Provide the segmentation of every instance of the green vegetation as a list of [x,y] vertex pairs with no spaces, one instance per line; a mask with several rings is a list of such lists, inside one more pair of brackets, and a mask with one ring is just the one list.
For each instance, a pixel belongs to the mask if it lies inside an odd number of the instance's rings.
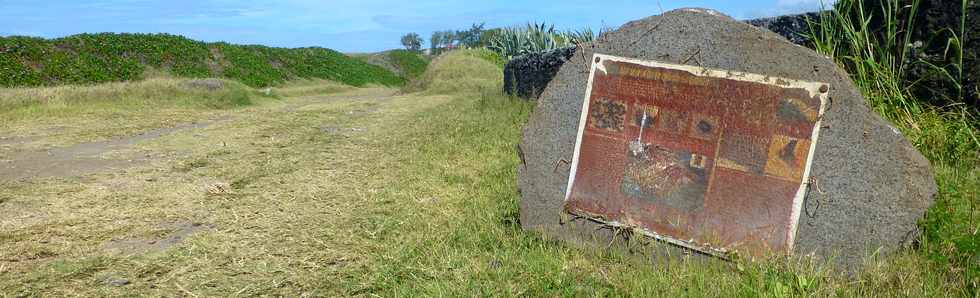
[[224,108],[252,104],[252,97],[261,94],[236,81],[213,79],[173,79],[158,78],[137,82],[123,82],[85,86],[33,87],[0,89],[0,114],[6,119],[13,117],[35,118],[34,112],[101,104],[124,105],[157,105],[170,104],[189,107]]
[[408,50],[414,52],[421,52],[422,43],[425,41],[416,33],[409,33],[401,37],[401,44]]
[[[2,182],[2,213],[13,220],[0,221],[0,292],[14,296],[130,296],[135,295],[242,296],[627,296],[922,296],[963,295],[963,285],[914,253],[871,262],[854,280],[815,264],[775,260],[759,263],[700,262],[693,258],[679,258],[652,266],[643,254],[619,247],[573,248],[520,229],[515,171],[520,162],[514,150],[534,103],[508,98],[499,92],[499,68],[467,51],[456,51],[438,59],[423,77],[431,78],[424,94],[390,96],[392,89],[354,89],[326,97],[305,96],[246,107],[235,113],[204,109],[194,116],[207,120],[223,115],[227,120],[204,129],[183,132],[140,145],[135,154],[173,152],[145,166],[83,176]],[[172,243],[167,240],[192,222],[213,225]],[[470,82],[467,89],[447,89],[459,80]],[[470,64],[480,65],[463,74],[455,69]],[[129,285],[113,286],[108,280],[127,279]],[[38,123],[26,119],[20,122],[39,131]],[[123,109],[115,117],[140,113]],[[114,124],[99,129],[115,130]]]
[[[689,255],[652,265],[640,239],[624,247],[578,247],[543,239],[520,228],[515,168],[521,163],[514,151],[534,104],[500,94],[502,56],[489,50],[457,50],[438,57],[408,88],[419,93],[392,96],[396,91],[384,87],[356,88],[319,79],[291,80],[267,96],[238,82],[222,80],[218,89],[213,80],[163,78],[96,85],[5,89],[0,92],[0,134],[6,137],[46,136],[14,150],[0,145],[0,161],[16,150],[36,150],[209,119],[222,119],[210,127],[178,133],[105,156],[155,156],[146,165],[103,173],[19,181],[0,181],[0,295],[23,296],[232,296],[596,296],[708,296],[782,297],[799,296],[889,297],[975,296],[977,290],[978,212],[975,205],[980,188],[977,117],[958,106],[935,108],[922,105],[908,93],[902,68],[860,24],[840,18],[815,29],[819,50],[834,57],[852,73],[874,108],[897,124],[935,165],[941,194],[923,224],[926,232],[919,247],[884,257],[876,256],[853,277],[809,260],[772,259],[759,262],[703,262]],[[228,66],[262,62],[282,54],[272,50],[211,44],[208,52],[194,53],[205,63],[178,66],[172,56],[162,55],[158,65],[146,61],[138,76],[147,77],[158,68],[183,77],[213,72],[211,48],[239,58],[220,57],[222,71],[257,82],[295,74],[277,69]],[[53,84],[30,65],[0,56],[0,71],[24,67],[32,70],[1,79],[18,80],[37,74],[40,85]],[[95,78],[71,67],[105,60],[65,54],[64,72]],[[171,240],[192,222],[214,226]],[[105,68],[105,73],[131,73],[123,68]],[[113,279],[127,279],[129,285],[112,286]]]
[[[75,113],[59,120],[105,132],[151,117],[166,118],[189,115],[201,119],[226,119],[207,128],[182,132],[138,145],[137,150],[112,153],[166,156],[143,166],[83,176],[0,182],[1,225],[0,234],[0,293],[16,296],[166,296],[171,295],[204,296],[678,296],[704,297],[877,296],[967,296],[969,289],[959,273],[915,250],[870,260],[864,270],[851,277],[814,262],[777,259],[758,262],[704,262],[688,255],[653,265],[639,241],[627,247],[575,247],[541,238],[520,228],[515,168],[521,163],[514,150],[534,103],[503,96],[500,91],[500,69],[477,51],[461,50],[442,55],[427,69],[417,93],[391,96],[396,90],[384,88],[351,88],[333,95],[291,97],[234,110],[154,108],[151,113],[130,109],[114,110],[95,120]],[[46,132],[56,124],[31,119],[11,121],[16,132]],[[190,222],[213,226],[170,242]],[[316,80],[286,86],[316,89]],[[109,280],[126,279],[130,284],[116,287]],[[956,188],[975,175],[945,186]]]
[[[0,88],[0,135],[8,137],[44,135],[48,144],[57,146],[90,141],[96,141],[133,134],[143,131],[184,122],[196,121],[204,114],[221,111],[230,111],[239,108],[276,99],[276,94],[267,95],[236,81],[220,79],[183,79],[162,77],[132,82],[116,82],[87,86],[73,85],[50,87],[34,87]],[[48,127],[46,131],[36,131],[37,127]]]
[[[822,24],[813,28],[813,35],[817,50],[835,58],[851,75],[858,87],[862,89],[872,107],[879,113],[896,124],[931,161],[936,173],[940,192],[935,205],[929,212],[923,224],[925,231],[921,246],[917,251],[931,260],[950,278],[966,280],[965,285],[975,294],[980,288],[980,211],[976,208],[980,190],[980,133],[980,118],[964,105],[953,105],[942,107],[930,106],[915,98],[909,90],[915,82],[906,72],[908,62],[924,63],[908,56],[909,35],[916,24],[909,22],[903,23],[897,19],[903,9],[915,13],[919,0],[911,1],[911,7],[904,7],[905,2],[893,0],[883,2],[885,7],[863,7],[862,1],[842,0],[837,2],[835,11],[825,13]],[[948,43],[954,65],[935,67],[959,87],[962,74],[947,73],[943,69],[962,69],[962,50],[958,37],[967,34],[962,28],[949,28],[955,33]],[[877,31],[869,27],[871,15],[881,15],[884,27]]]
[[[465,63],[475,63],[465,51],[455,51],[437,59],[423,77],[432,78],[425,92],[452,96],[452,102],[418,112],[411,121],[399,126],[400,138],[382,140],[378,145],[392,150],[383,161],[382,175],[365,185],[379,192],[369,194],[369,199],[385,205],[385,217],[374,219],[371,240],[382,244],[364,269],[354,274],[362,282],[345,294],[375,294],[381,296],[560,296],[720,297],[865,296],[923,296],[964,295],[961,279],[950,279],[938,264],[929,262],[912,252],[869,261],[866,268],[852,277],[817,263],[777,259],[753,263],[702,262],[693,257],[671,258],[663,263],[651,264],[648,255],[639,247],[571,247],[563,243],[545,240],[520,228],[515,168],[521,163],[513,150],[534,104],[492,92],[479,92],[495,86],[489,83],[498,78],[487,64],[484,72],[472,71],[462,75],[454,69]],[[444,86],[461,80],[489,82],[473,89],[446,90]]]
[[278,97],[291,97],[308,96],[332,94],[355,90],[356,87],[335,82],[319,79],[302,79],[298,80],[291,80],[277,88],[273,88],[270,90],[272,95]]
[[396,49],[374,54],[356,54],[351,56],[362,61],[379,66],[403,77],[410,81],[420,76],[426,69],[429,64],[429,58],[420,53],[407,50]]
[[554,26],[548,26],[544,23],[538,24],[532,24],[530,23],[525,26],[506,28],[494,32],[487,45],[488,48],[509,59],[516,56],[532,53],[536,53],[573,46],[583,43],[587,43],[595,40],[595,35],[591,29],[587,29],[576,31],[562,31],[556,30]]
[[[485,25],[484,23],[477,24],[473,23],[470,29],[464,30],[456,30],[436,31],[432,33],[430,40],[430,55],[438,55],[448,50],[460,48],[477,48],[486,46],[486,34],[489,31],[484,29]],[[497,30],[493,28],[491,31]]]
[[455,50],[437,57],[422,76],[407,88],[411,91],[423,91],[430,94],[445,94],[465,92],[475,92],[479,93],[492,92],[499,92],[502,87],[503,78],[502,69],[499,60],[495,60],[493,53],[485,50]]
[[287,49],[252,45],[244,46],[225,43],[206,43],[168,34],[82,34],[51,40],[28,37],[10,37],[0,38],[0,87],[35,86],[52,86],[70,84],[88,84],[123,81],[142,80],[148,67],[166,71],[176,76],[193,78],[214,77],[234,79],[253,87],[275,86],[292,79],[327,79],[355,86],[374,83],[392,86],[403,84],[405,80],[379,67],[367,64],[332,50],[321,48],[307,48]]
[[429,61],[419,53],[405,50],[394,50],[387,52],[388,57],[398,68],[403,76],[409,79],[413,79],[418,77],[425,72],[426,68],[428,67]]

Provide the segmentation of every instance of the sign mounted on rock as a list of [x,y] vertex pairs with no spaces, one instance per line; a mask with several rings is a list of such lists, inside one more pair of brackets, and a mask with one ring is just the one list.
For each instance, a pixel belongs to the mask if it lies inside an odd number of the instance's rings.
[[804,198],[829,87],[826,83],[807,82],[732,71],[718,70],[595,54],[585,95],[565,199],[565,211],[618,227],[635,228],[648,236],[721,257],[733,249],[757,255],[773,252],[791,253]]
[[[900,132],[874,112],[848,75],[833,60],[806,48],[792,44],[780,36],[706,9],[682,9],[634,21],[601,35],[592,46],[580,46],[543,91],[524,131],[519,148],[518,185],[521,193],[520,220],[523,229],[575,245],[604,246],[621,242],[637,232],[668,238],[708,251],[736,248],[749,252],[771,250],[818,257],[854,270],[863,265],[871,253],[882,255],[897,251],[916,239],[919,221],[933,202],[937,189],[931,165]],[[608,82],[589,81],[594,54],[688,65],[680,67],[607,57],[614,62],[593,77]],[[653,253],[656,262],[682,254],[688,249],[652,240],[643,250]],[[597,119],[582,129],[583,99],[598,95],[593,111]],[[827,85],[804,85],[799,96],[781,96],[777,94],[798,92],[786,86],[804,82],[823,82]],[[575,174],[571,170],[580,130],[583,134]],[[672,180],[686,186],[669,188],[662,181]],[[615,225],[633,227],[633,233],[608,227]],[[637,143],[650,146],[629,146],[639,135],[641,126],[644,133]],[[606,151],[595,155],[590,165],[588,152]],[[820,129],[817,141],[808,129]],[[673,164],[670,171],[650,171]],[[574,176],[571,199],[565,199]],[[589,149],[589,139],[600,149]],[[801,160],[813,160],[801,169]],[[800,207],[800,192],[806,194]],[[567,211],[582,215],[569,217]]]

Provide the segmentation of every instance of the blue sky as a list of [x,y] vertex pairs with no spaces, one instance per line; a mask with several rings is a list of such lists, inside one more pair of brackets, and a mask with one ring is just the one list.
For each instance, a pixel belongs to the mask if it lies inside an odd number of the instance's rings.
[[408,32],[416,32],[426,38],[435,30],[465,29],[475,22],[486,22],[488,27],[512,26],[532,21],[545,21],[564,29],[615,27],[628,21],[656,14],[663,10],[685,7],[703,7],[712,8],[740,19],[816,10],[820,7],[820,0],[736,0],[634,1],[630,0],[490,1],[417,0],[411,1],[370,0],[350,1],[315,0],[249,1],[227,0],[177,0],[161,1],[139,0],[0,0],[0,35],[24,35],[48,37],[58,37],[85,32],[164,32],[182,35],[199,40],[254,44],[285,47],[322,46],[345,52],[371,52],[400,47],[399,37]]

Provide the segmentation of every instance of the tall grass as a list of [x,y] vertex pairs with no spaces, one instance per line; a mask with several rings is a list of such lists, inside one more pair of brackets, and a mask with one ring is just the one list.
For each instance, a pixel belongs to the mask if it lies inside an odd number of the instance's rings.
[[[974,293],[980,286],[980,231],[976,204],[980,190],[980,141],[978,137],[980,118],[964,105],[937,107],[926,105],[910,91],[916,80],[909,77],[908,69],[914,63],[928,63],[910,56],[909,47],[915,22],[914,16],[919,13],[920,0],[914,0],[907,4],[894,0],[881,1],[882,7],[865,7],[861,0],[839,0],[834,11],[824,12],[819,23],[811,23],[811,36],[818,51],[832,57],[850,73],[855,83],[863,92],[871,106],[879,113],[899,127],[931,162],[936,171],[940,193],[922,224],[925,231],[919,252],[946,269],[950,276],[963,278]],[[954,33],[947,43],[947,53],[955,53],[949,67],[959,73],[949,73],[946,66],[932,65],[933,69],[957,86],[962,86],[963,52],[961,40],[965,33],[965,8],[960,28],[948,28]],[[960,88],[958,103],[963,101],[964,91]],[[879,29],[871,24],[882,24]]]
[[[369,157],[381,170],[367,178],[357,180],[357,184],[372,190],[362,201],[379,202],[383,215],[371,220],[372,239],[380,244],[367,265],[350,275],[358,282],[350,284],[347,295],[408,296],[432,296],[631,297],[871,297],[964,295],[961,279],[947,279],[948,275],[920,255],[904,253],[870,261],[865,269],[853,276],[847,276],[817,262],[787,262],[781,259],[752,263],[699,262],[695,259],[675,258],[652,264],[647,250],[635,245],[636,250],[615,246],[578,247],[544,239],[521,229],[515,170],[521,161],[514,151],[534,103],[506,97],[499,89],[481,93],[477,89],[437,89],[440,98],[450,97],[448,102],[409,115],[411,121],[397,121],[382,132],[398,131],[395,135],[374,137],[378,148],[385,148],[381,157]],[[429,86],[446,86],[461,82],[491,82],[499,80],[499,72],[483,64],[482,71],[457,71],[452,69],[478,60],[468,59],[469,51],[456,51],[441,57],[428,70]],[[411,98],[415,102],[432,102],[432,97]]]

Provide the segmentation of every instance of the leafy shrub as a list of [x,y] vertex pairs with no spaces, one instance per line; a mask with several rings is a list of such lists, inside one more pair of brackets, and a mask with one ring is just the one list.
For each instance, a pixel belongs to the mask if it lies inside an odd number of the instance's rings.
[[559,31],[555,29],[553,25],[549,27],[545,23],[537,24],[530,23],[524,26],[507,28],[496,30],[490,35],[488,48],[496,52],[507,59],[517,56],[532,53],[538,53],[576,45],[582,43],[592,42],[595,38],[595,35],[591,29],[587,29],[576,31]]
[[416,52],[405,50],[393,50],[388,52],[391,62],[396,66],[407,79],[412,79],[418,77],[424,73],[429,63],[424,57]]
[[28,37],[0,37],[0,87],[35,86],[48,86],[68,84],[87,84],[120,81],[141,80],[148,67],[165,70],[177,76],[194,78],[221,77],[238,80],[252,87],[261,87],[281,84],[287,80],[299,78],[316,78],[333,80],[356,86],[372,83],[387,85],[399,85],[404,83],[404,79],[384,69],[348,57],[338,52],[322,48],[285,49],[253,45],[245,46],[222,43],[206,43],[168,34],[124,34],[101,33],[97,34],[81,34],[50,40]]

